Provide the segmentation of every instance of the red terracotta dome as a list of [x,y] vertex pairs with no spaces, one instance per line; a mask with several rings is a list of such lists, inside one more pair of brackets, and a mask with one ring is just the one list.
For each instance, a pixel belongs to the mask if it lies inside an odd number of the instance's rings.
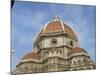
[[39,60],[39,58],[40,58],[38,54],[33,52],[31,52],[27,54],[22,58],[22,60],[27,59],[34,59]]
[[56,22],[52,22],[48,23],[48,24],[44,30],[44,34],[45,33],[58,32],[63,31],[63,29],[62,25],[60,21],[54,21]]
[[72,48],[70,52],[69,51],[68,56],[72,55],[73,54],[80,53],[84,53],[82,52],[87,53],[83,48],[75,47],[77,48]]
[[54,20],[49,22],[38,34],[36,39],[37,41],[39,37],[40,38],[43,34],[53,33],[56,32],[60,33],[58,32],[62,32],[66,34],[70,37],[76,40],[77,40],[77,36],[76,35],[72,29],[73,28],[71,28],[66,24],[61,21],[59,17],[55,17]]
[[57,32],[61,32],[62,31],[71,36],[72,38],[77,39],[76,35],[75,34],[71,28],[67,25],[64,23],[62,23],[59,19],[58,21],[47,23],[49,24],[45,27],[47,28],[44,28],[44,32],[42,33],[46,33]]

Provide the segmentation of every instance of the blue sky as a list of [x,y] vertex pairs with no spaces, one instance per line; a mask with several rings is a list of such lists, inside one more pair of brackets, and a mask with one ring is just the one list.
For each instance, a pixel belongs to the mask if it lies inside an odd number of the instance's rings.
[[22,2],[18,1],[20,2],[15,2],[13,7],[12,10],[12,14],[11,19],[12,17],[11,30],[12,28],[11,34],[12,32],[11,39],[11,43],[12,47],[11,47],[15,52],[12,59],[13,63],[12,64],[13,69],[14,69],[16,65],[24,55],[32,50],[34,41],[36,35],[40,30],[43,26],[45,26],[47,22],[53,19],[53,17],[57,15],[61,18],[63,22],[67,23],[70,27],[72,27],[77,34],[78,40],[79,38],[80,47],[85,49],[89,54],[94,61],[96,60],[95,55],[96,50],[95,45],[95,41],[96,18],[96,7],[94,6],[82,5],[58,4],[45,3],[29,2]]

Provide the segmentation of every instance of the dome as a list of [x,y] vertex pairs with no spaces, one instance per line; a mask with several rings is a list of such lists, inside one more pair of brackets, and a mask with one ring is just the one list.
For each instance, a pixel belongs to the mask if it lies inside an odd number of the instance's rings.
[[86,53],[87,55],[87,53],[83,48],[75,47],[76,48],[72,48],[70,52],[69,50],[68,56],[73,55],[71,54],[82,53]]
[[22,58],[22,60],[29,59],[34,59],[39,60],[39,58],[40,58],[38,54],[33,52],[31,52],[27,54]]
[[71,27],[70,27],[66,24],[61,21],[59,17],[54,17],[54,19],[52,21],[48,22],[46,26],[42,28],[42,29],[38,34],[36,40],[37,40],[43,35],[49,34],[52,33],[64,33],[68,35],[70,37],[76,40],[77,40],[77,36],[76,35],[72,29]]

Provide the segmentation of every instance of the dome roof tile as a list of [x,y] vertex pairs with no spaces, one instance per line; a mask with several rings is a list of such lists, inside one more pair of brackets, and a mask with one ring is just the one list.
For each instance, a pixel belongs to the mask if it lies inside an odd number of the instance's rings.
[[35,59],[39,60],[39,58],[40,58],[38,54],[33,52],[31,52],[27,54],[22,58],[22,60],[27,59]]
[[68,56],[72,55],[73,54],[85,52],[83,53],[87,53],[83,48],[75,47],[76,48],[72,48],[70,52],[69,50]]

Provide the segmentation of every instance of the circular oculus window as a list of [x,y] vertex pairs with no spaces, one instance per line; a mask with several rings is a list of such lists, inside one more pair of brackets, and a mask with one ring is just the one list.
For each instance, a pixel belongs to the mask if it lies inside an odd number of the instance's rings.
[[54,38],[51,42],[51,45],[56,45],[57,44],[57,40],[55,39]]

